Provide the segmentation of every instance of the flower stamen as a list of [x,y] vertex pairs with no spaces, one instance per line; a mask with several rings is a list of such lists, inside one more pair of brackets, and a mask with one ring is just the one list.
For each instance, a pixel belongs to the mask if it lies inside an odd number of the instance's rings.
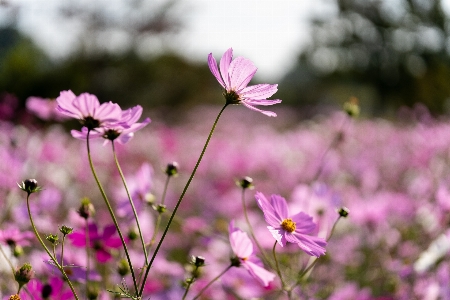
[[281,226],[285,231],[290,232],[290,233],[295,231],[296,227],[296,223],[292,221],[292,219],[288,218],[290,219],[285,219],[281,224]]

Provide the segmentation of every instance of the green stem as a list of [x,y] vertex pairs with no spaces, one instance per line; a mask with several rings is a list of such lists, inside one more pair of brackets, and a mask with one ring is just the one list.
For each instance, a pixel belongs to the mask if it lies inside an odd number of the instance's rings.
[[[188,282],[183,296],[182,299],[183,300],[185,299],[191,286],[194,281],[194,275]],[[195,268],[193,272],[191,273],[194,274],[198,271],[199,267],[197,266],[195,266]]]
[[[318,261],[319,258],[316,258],[307,268],[300,272],[297,278],[296,284],[294,286],[298,285],[303,277],[313,268]],[[339,216],[333,225],[333,226],[327,239],[327,243],[330,240],[334,232],[336,226],[338,222],[341,218],[341,216]]]
[[245,200],[245,190],[247,190],[243,188],[242,191],[242,204],[245,218],[249,228],[250,233],[260,252],[263,257],[264,261],[273,269],[273,267],[271,261],[270,261],[261,245],[259,243],[255,236],[253,229],[248,217],[246,205]]
[[63,259],[64,257],[64,250],[65,236],[67,235],[63,235],[63,237],[61,247],[61,266],[64,267]]
[[278,261],[276,255],[276,251],[275,253],[276,246],[278,242],[276,240],[275,242],[272,251],[275,263],[277,273],[279,277],[282,284],[282,289],[285,290],[286,290],[286,286],[284,281],[280,270]]
[[193,298],[193,300],[198,299],[203,292],[208,288],[223,275],[233,266],[231,265],[228,266],[228,267],[213,279]]
[[38,239],[40,243],[47,253],[52,260],[55,265],[60,271],[67,282],[76,300],[80,300],[79,299],[70,280],[67,275],[63,268],[58,262],[54,256],[52,255],[50,251],[44,243],[39,234],[34,223],[31,213],[29,202],[29,198],[30,194],[28,194],[27,197],[27,207],[31,225],[35,234],[35,235]]
[[0,248],[0,254],[1,252],[3,256],[5,260],[6,260],[10,267],[12,271],[13,277],[15,276],[15,272],[14,267],[12,263],[8,257],[7,256],[2,247],[1,245]]
[[229,104],[225,104],[219,113],[214,123],[207,139],[197,162],[194,168],[188,181],[185,186],[179,199],[177,202],[175,207],[171,215],[161,238],[155,250],[148,266],[145,273],[143,282],[141,283],[141,287],[138,296],[142,296],[143,291],[145,283],[149,273],[149,271],[162,244],[169,229],[173,219],[177,211],[177,210],[181,203],[191,182],[192,181],[201,161],[209,143],[215,129],[217,125],[219,119],[225,109]]
[[99,180],[94,168],[90,151],[89,138],[90,130],[88,130],[87,137],[87,151],[89,163],[92,172],[95,180],[107,207],[114,224],[116,228],[122,243],[127,259],[130,268],[136,295],[138,290],[137,285],[136,279],[131,261],[126,244],[118,224],[116,217],[104,190]]
[[142,232],[141,229],[140,224],[136,210],[135,206],[130,193],[123,173],[118,160],[117,157],[114,144],[114,141],[111,141],[113,154],[114,154],[114,159],[121,178],[127,194],[136,222],[141,242],[145,259],[145,264],[148,264],[148,257]]
[[[161,222],[162,216],[162,212],[159,212],[155,225],[155,228],[151,239],[149,244],[149,248],[148,250],[149,252],[151,248],[154,243],[155,243],[157,234],[158,232],[159,226]],[[169,174],[166,179],[162,196],[161,205],[164,205],[165,199],[166,194],[168,186],[171,177]]]

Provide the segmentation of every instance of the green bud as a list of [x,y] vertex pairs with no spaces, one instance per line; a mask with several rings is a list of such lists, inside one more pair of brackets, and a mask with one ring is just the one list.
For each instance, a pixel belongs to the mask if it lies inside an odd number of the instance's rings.
[[358,117],[360,113],[360,108],[358,104],[358,99],[355,97],[351,97],[349,101],[344,103],[343,110],[351,117]]
[[168,164],[165,170],[165,172],[169,177],[174,176],[174,177],[178,175],[178,170],[179,166],[177,162],[173,162]]
[[62,225],[59,229],[61,233],[65,236],[72,233],[73,232],[73,228],[71,227],[65,226],[67,225]]
[[346,218],[349,214],[349,209],[345,207],[340,207],[342,208],[338,209],[338,214],[342,217]]
[[120,274],[118,275],[124,276],[130,273],[130,269],[128,263],[126,259],[121,259],[118,264],[117,271]]
[[32,269],[32,268],[31,264],[27,263],[26,262],[23,266],[17,269],[16,270],[14,275],[16,282],[18,282],[20,288],[19,289],[24,285],[28,283],[34,276],[34,272]]
[[59,239],[57,235],[53,234],[50,234],[46,236],[46,240],[50,242],[51,244],[56,245],[58,240]]
[[156,205],[155,209],[157,212],[161,214],[165,212],[166,210],[166,205],[161,204],[157,204],[159,205]]
[[87,219],[96,212],[93,205],[89,199],[90,198],[84,197],[81,201],[81,205],[77,211],[80,216],[85,219]]
[[22,247],[19,245],[15,245],[13,249],[13,253],[14,257],[18,257],[22,255],[23,255],[24,252]]

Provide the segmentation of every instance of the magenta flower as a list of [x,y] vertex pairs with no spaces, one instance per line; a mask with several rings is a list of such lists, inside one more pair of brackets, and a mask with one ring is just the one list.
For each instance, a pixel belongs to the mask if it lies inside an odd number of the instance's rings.
[[122,116],[122,111],[119,105],[111,102],[100,104],[100,103],[96,96],[88,93],[83,93],[77,96],[71,91],[62,91],[56,100],[58,104],[56,110],[63,114],[80,120],[81,124],[91,130],[112,122],[117,122]]
[[220,84],[224,89],[224,95],[227,104],[242,104],[248,108],[262,113],[268,116],[274,117],[277,115],[273,112],[260,110],[252,105],[262,105],[266,106],[281,103],[280,99],[270,100],[266,98],[273,95],[277,90],[277,84],[260,84],[252,86],[247,86],[257,70],[257,69],[251,61],[242,57],[238,57],[232,60],[232,48],[229,48],[223,55],[220,61],[220,74],[218,69],[216,61],[211,52],[208,56],[208,64],[212,73]]
[[[89,247],[95,250],[97,260],[102,263],[104,263],[110,260],[112,256],[108,250],[111,248],[116,249],[122,247],[121,241],[118,237],[114,237],[115,232],[116,234],[116,229],[114,225],[110,225],[106,226],[100,235],[96,224],[92,223],[88,226],[89,234]],[[86,247],[86,236],[84,231],[81,232],[74,232],[68,236],[72,243],[76,247]]]
[[239,229],[234,227],[234,223],[235,222],[231,221],[229,227],[229,237],[231,246],[233,251],[236,256],[235,258],[232,258],[232,264],[237,267],[241,266],[245,268],[253,277],[265,287],[269,285],[269,282],[274,281],[275,275],[262,267],[262,263],[257,257],[253,255],[253,245],[250,239],[247,234]]
[[312,217],[302,212],[289,217],[289,213],[286,201],[284,198],[278,195],[271,195],[270,203],[261,192],[257,192],[255,197],[259,206],[263,212],[266,221],[270,226],[267,227],[280,246],[284,246],[286,242],[295,243],[305,252],[310,255],[318,257],[326,252],[325,247],[327,243],[324,239],[310,235],[315,230],[316,224],[312,221]]
[[[26,286],[28,291],[22,290],[20,294],[21,299],[26,300],[35,300],[56,299],[65,300],[74,299],[72,292],[65,284],[63,280],[57,277],[52,277],[47,283],[43,283],[36,279],[31,280]],[[32,296],[28,295],[31,294]]]
[[[125,144],[133,137],[135,132],[141,129],[151,122],[150,118],[146,118],[142,123],[137,123],[142,114],[142,107],[138,105],[134,107],[126,110],[122,112],[121,118],[116,122],[111,123],[99,128],[97,128],[93,131],[90,132],[90,138],[94,139],[99,138],[104,138],[106,143],[109,141],[117,141],[121,144]],[[81,131],[73,130],[71,132],[72,136],[78,139],[87,139],[88,127],[83,127]]]

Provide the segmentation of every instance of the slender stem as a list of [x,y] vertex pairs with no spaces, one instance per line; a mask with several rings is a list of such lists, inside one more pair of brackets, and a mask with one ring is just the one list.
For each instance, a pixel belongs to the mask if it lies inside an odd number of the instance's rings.
[[8,257],[7,256],[2,247],[1,245],[0,247],[0,254],[1,252],[3,256],[5,260],[6,260],[10,267],[12,271],[13,275],[13,277],[15,276],[15,272],[14,267],[12,263]]
[[193,298],[193,300],[198,299],[203,292],[208,288],[223,275],[233,266],[231,265],[228,266],[228,267],[213,279]]
[[70,280],[67,275],[63,268],[58,262],[56,259],[56,257],[52,255],[50,251],[44,243],[39,234],[34,223],[31,213],[29,202],[29,198],[30,194],[28,194],[27,197],[27,207],[30,220],[33,230],[40,243],[47,253],[52,260],[55,265],[60,271],[67,282],[76,300],[80,300],[79,299]]
[[64,247],[65,239],[66,235],[63,234],[63,237],[61,247],[61,266],[64,267],[64,261],[63,263],[64,255]]
[[246,205],[245,200],[245,188],[243,188],[242,191],[242,203],[244,214],[247,224],[249,228],[250,233],[260,252],[263,257],[265,262],[272,268],[273,268],[272,264],[270,260],[267,256],[264,250],[256,238],[251,224],[248,217]]
[[111,141],[113,154],[114,154],[114,159],[118,170],[120,175],[127,194],[136,222],[141,242],[145,259],[145,264],[148,264],[148,257],[142,232],[141,229],[140,224],[135,206],[130,193],[123,173],[116,155],[115,146],[114,141]]
[[[154,243],[155,243],[159,227],[162,217],[162,212],[159,212],[158,215],[155,225],[154,231],[151,239],[149,245],[149,251]],[[168,186],[170,179],[173,176],[168,175],[166,179],[162,196],[161,205],[164,205],[165,199],[166,194]]]
[[[185,299],[191,286],[194,281],[195,277],[193,276],[188,282],[183,296],[182,299],[183,300]],[[198,271],[199,267],[197,266],[195,266],[195,268],[193,272],[191,273],[194,274]]]
[[136,279],[134,271],[125,241],[122,234],[118,223],[112,208],[104,190],[101,184],[95,171],[90,152],[89,138],[90,130],[88,130],[87,137],[87,151],[89,163],[92,173],[99,189],[112,219],[120,238],[125,252],[130,269],[136,294],[138,291]]
[[140,291],[138,296],[142,296],[143,291],[144,287],[149,271],[162,244],[169,229],[173,219],[177,211],[178,207],[179,207],[190,184],[193,179],[196,172],[199,166],[205,152],[216,127],[219,119],[225,109],[229,104],[225,104],[219,113],[214,123],[207,139],[192,173],[182,192],[178,201],[170,217],[162,236],[155,250],[145,273],[143,283],[142,281]]
[[284,281],[280,270],[278,261],[276,255],[275,249],[278,242],[276,240],[275,242],[272,250],[275,263],[276,267],[276,270],[282,284],[282,289],[285,290],[286,286]]
[[89,234],[88,219],[86,218],[85,234],[86,242],[86,298],[88,298],[89,288],[89,281],[90,263],[90,239]]
[[[318,261],[319,258],[316,258],[308,267],[299,273],[296,284],[294,286],[298,285],[299,284],[301,279],[313,268]],[[336,226],[338,222],[341,218],[341,216],[339,216],[334,223],[329,235],[327,239],[327,243],[330,240],[334,232]]]

